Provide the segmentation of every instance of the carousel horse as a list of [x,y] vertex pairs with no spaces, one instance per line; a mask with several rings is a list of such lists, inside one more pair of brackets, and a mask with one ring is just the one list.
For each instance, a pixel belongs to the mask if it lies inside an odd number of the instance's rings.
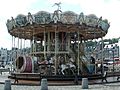
[[69,62],[65,64],[61,64],[60,66],[61,70],[61,72],[64,76],[66,71],[67,74],[69,70],[70,71],[71,71],[73,75],[74,73],[74,69],[75,71],[76,67],[73,63],[72,61]]
[[52,57],[50,58],[49,58],[46,60],[39,62],[38,60],[38,64],[53,64],[54,62],[54,58]]
[[[43,68],[44,66],[44,74],[52,75],[51,74],[56,72],[54,72],[55,68],[54,63],[54,59],[52,58],[48,59],[50,60],[46,60],[39,62],[38,63],[39,67],[41,64]],[[46,67],[46,65],[47,65],[47,66]]]

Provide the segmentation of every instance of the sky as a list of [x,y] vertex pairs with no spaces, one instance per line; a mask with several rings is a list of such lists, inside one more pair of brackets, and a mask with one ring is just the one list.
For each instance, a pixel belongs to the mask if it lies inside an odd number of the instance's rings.
[[17,18],[15,17],[20,14],[27,15],[28,12],[31,12],[31,14],[34,14],[40,11],[47,11],[53,13],[57,8],[57,6],[52,7],[54,4],[55,3],[61,2],[61,9],[63,12],[66,11],[73,11],[78,14],[80,14],[82,11],[85,15],[94,14],[98,17],[102,16],[103,19],[108,19],[108,20],[110,23],[110,27],[107,34],[104,38],[107,39],[116,38],[120,37],[120,11],[119,13],[120,5],[120,0],[1,0],[0,3],[0,49],[1,47],[4,48],[11,49],[12,45],[12,37],[8,32],[6,25],[7,19],[11,19],[11,17]]

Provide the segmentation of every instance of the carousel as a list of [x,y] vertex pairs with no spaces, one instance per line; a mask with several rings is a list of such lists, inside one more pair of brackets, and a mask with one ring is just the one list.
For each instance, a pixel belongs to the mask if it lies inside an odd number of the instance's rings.
[[[98,18],[95,14],[86,15],[85,16],[83,12],[80,12],[80,14],[76,14],[75,12],[71,11],[67,11],[63,12],[58,4],[58,8],[52,13],[44,11],[40,11],[34,14],[28,13],[28,15],[19,14],[16,18],[14,18],[8,19],[6,24],[8,29],[9,34],[12,36],[12,45],[15,49],[16,44],[18,45],[15,55],[13,56],[17,59],[13,60],[14,64],[14,73],[18,73],[22,74],[23,73],[27,73],[31,74],[40,73],[42,77],[43,76],[65,76],[73,76],[77,74],[78,76],[85,75],[94,75],[96,74],[94,68],[95,65],[93,57],[93,62],[89,59],[89,55],[86,55],[85,49],[86,47],[85,43],[87,40],[91,40],[100,38],[104,37],[107,33],[110,26],[107,19],[102,20],[102,16]],[[29,53],[24,53],[23,49],[26,44],[26,40],[29,40],[30,44]],[[16,43],[16,40],[17,40],[18,43]]]

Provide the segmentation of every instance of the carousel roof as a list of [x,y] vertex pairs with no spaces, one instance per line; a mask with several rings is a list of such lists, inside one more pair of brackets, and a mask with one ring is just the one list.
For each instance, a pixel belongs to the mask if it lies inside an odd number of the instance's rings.
[[107,19],[103,20],[102,21],[102,17],[98,18],[96,15],[92,14],[88,15],[84,15],[84,13],[82,12],[79,14],[74,13],[76,12],[71,11],[67,11],[63,12],[60,10],[55,10],[54,13],[50,13],[45,11],[40,11],[35,14],[31,14],[29,11],[28,15],[19,14],[16,18],[13,18],[13,16],[10,20],[8,19],[6,24],[8,29],[8,32],[13,36],[26,39],[31,39],[33,36],[40,37],[44,34],[42,34],[44,31],[49,32],[66,32],[70,33],[79,32],[79,34],[83,36],[84,39],[89,39],[100,38],[106,35],[110,26]]

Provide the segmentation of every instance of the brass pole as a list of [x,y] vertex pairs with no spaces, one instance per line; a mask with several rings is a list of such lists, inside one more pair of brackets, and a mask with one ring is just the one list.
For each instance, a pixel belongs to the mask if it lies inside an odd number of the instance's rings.
[[103,37],[101,38],[102,40],[102,62],[101,60],[102,64],[102,75],[104,71],[104,68],[103,63],[104,65],[103,61],[104,57],[103,59],[103,45],[104,41],[103,43]]
[[57,26],[55,26],[55,76],[57,73],[57,53],[56,55],[57,51],[57,38],[56,34],[57,36],[56,32]]
[[[77,57],[78,61],[78,76],[80,73],[79,74],[80,64],[80,60],[79,62],[80,56],[80,52],[79,41],[80,41],[79,34],[79,30],[78,32],[78,59]],[[82,62],[81,64],[81,71],[82,69]]]
[[67,38],[68,42],[67,48],[69,52],[70,50],[70,45],[71,41],[70,38],[71,40],[70,33],[68,33],[68,40]]
[[47,46],[47,50],[49,53],[50,49],[50,32],[48,32],[48,39],[47,43],[48,41]]
[[20,50],[21,52],[20,53],[22,54],[22,39],[20,39]]
[[30,48],[31,46],[30,54],[32,54],[32,38],[30,41]]
[[12,50],[13,48],[13,35],[12,37]]
[[24,50],[23,53],[25,56],[25,38],[24,41],[24,48],[23,46]]
[[18,38],[18,45],[17,56],[18,58],[19,50],[19,36]]
[[44,59],[46,60],[47,59],[46,56],[46,27],[44,30]]
[[34,39],[34,29],[33,31],[32,35],[33,33],[32,42],[32,51],[33,55],[31,56],[34,56],[35,48],[34,50],[35,46],[34,43],[35,45],[34,41],[35,37]]
[[14,38],[14,49],[15,47],[15,36]]

